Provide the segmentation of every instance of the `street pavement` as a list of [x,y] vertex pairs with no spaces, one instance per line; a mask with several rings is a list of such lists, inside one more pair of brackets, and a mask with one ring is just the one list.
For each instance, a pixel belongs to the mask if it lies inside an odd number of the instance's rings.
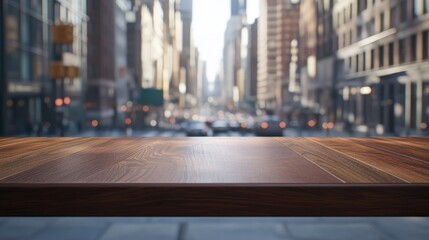
[[[76,134],[70,136],[89,137],[93,137],[97,136],[106,137],[186,137],[186,133],[184,131],[176,130],[166,130],[154,128],[150,128],[143,130],[120,130],[98,131],[91,130]],[[298,136],[307,137],[340,137],[353,136],[355,137],[360,136],[364,137],[366,135],[363,133],[358,133],[358,132],[351,134],[345,132],[337,131],[308,130],[304,130],[300,131],[298,129],[288,128],[283,131],[283,136],[288,137],[300,137]],[[214,137],[251,137],[256,135],[251,132],[228,131],[224,133],[215,134]]]
[[163,218],[159,217],[100,217],[94,218],[82,217],[0,217],[0,240],[19,240],[23,239],[36,240],[125,240],[130,239],[171,240],[260,240],[343,240],[347,239],[356,240],[424,240],[429,239],[429,217],[336,217],[331,218],[319,217],[292,217],[276,218],[272,217],[264,218],[202,218],[180,217]]

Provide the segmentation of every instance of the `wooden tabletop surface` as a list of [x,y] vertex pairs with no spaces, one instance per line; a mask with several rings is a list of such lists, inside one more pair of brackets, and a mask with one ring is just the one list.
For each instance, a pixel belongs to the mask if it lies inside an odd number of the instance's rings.
[[429,138],[256,138],[0,138],[0,215],[10,216],[25,215],[67,215],[104,216],[108,215],[139,216],[321,216],[371,216],[390,215],[394,216],[415,215],[429,216]]

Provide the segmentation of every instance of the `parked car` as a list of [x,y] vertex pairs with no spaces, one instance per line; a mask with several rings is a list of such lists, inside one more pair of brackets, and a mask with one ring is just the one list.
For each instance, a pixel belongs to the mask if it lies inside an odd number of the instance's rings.
[[260,136],[283,136],[283,131],[286,127],[286,122],[282,121],[281,120],[278,116],[272,115],[265,115],[267,116],[260,117],[257,121],[255,126],[254,127],[254,131],[255,135]]
[[208,136],[210,131],[210,130],[204,122],[196,121],[191,121],[189,122],[188,123],[188,127],[187,125],[186,132],[187,136]]
[[219,133],[227,132],[229,129],[228,123],[226,121],[222,120],[217,120],[213,122],[211,126],[214,134]]
[[230,120],[228,123],[229,129],[232,131],[236,131],[240,130],[240,123],[235,120]]

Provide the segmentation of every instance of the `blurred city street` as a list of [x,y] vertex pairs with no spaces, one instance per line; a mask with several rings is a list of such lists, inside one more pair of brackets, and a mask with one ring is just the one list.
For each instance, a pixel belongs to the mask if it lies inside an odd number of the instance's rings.
[[0,221],[0,240],[67,240],[71,239],[88,240],[160,239],[165,240],[261,240],[353,240],[425,240],[429,235],[429,218],[413,217],[390,218],[384,217],[375,218],[361,217],[309,217],[299,218],[295,217],[275,218],[271,217],[261,218],[201,218],[179,217],[166,218],[154,217],[105,217],[101,218],[61,217],[42,218],[38,217],[28,218],[18,217],[6,218],[2,217]]

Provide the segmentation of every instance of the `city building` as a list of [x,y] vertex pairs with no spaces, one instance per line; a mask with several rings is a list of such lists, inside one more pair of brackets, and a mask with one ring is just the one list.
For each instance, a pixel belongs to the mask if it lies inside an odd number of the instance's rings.
[[142,22],[142,5],[141,1],[129,0],[130,8],[126,13],[127,29],[127,65],[128,75],[132,78],[133,84],[135,87],[132,94],[133,103],[137,100],[140,93],[140,89],[142,86]]
[[[320,109],[319,103],[317,97],[317,88],[318,84],[317,79],[317,43],[318,31],[317,27],[318,22],[317,13],[317,0],[302,0],[300,8],[299,37],[299,65],[298,63],[299,71],[299,76],[301,92],[301,104],[305,111],[305,115],[319,115]],[[306,116],[310,118],[315,116]]]
[[196,78],[195,71],[195,55],[193,43],[192,28],[192,22],[193,0],[180,0],[180,13],[182,25],[182,48],[180,60],[180,78],[179,89],[181,101],[180,107],[190,107],[189,99],[192,98],[191,94],[195,85]]
[[119,90],[124,84],[119,81],[124,81],[126,70],[126,40],[126,29],[124,9],[122,9],[121,1],[110,0],[104,1],[88,1],[87,6],[88,15],[90,19],[88,26],[88,82],[86,108],[87,108],[87,119],[94,127],[105,128],[111,128],[119,126],[118,119],[118,108],[120,107],[118,103],[119,95],[124,93]]
[[316,101],[319,105],[317,111],[320,115],[319,123],[328,122],[335,122],[335,109],[336,97],[334,87],[335,83],[334,81],[335,77],[336,49],[337,34],[333,24],[333,20],[334,0],[324,0],[322,1],[317,1],[317,52],[316,56],[317,60],[317,66],[316,70],[317,76],[315,91]]
[[254,23],[250,24],[249,29],[248,52],[248,56],[247,61],[248,67],[246,73],[247,74],[246,79],[247,80],[245,88],[244,98],[249,111],[254,112],[256,103],[257,91],[258,61],[258,19],[255,19]]
[[336,89],[338,95],[336,116],[338,122],[344,122],[351,126],[351,130],[366,132],[370,134],[384,134],[405,135],[411,133],[420,133],[427,130],[429,111],[429,42],[428,38],[429,26],[429,4],[427,0],[387,0],[361,1],[344,0],[335,2],[334,11],[334,25],[336,29],[338,38],[338,59],[336,63],[337,72]]
[[244,99],[246,76],[248,53],[248,32],[246,8],[246,0],[231,0],[231,15],[228,21],[224,36],[223,64],[222,91],[222,104],[227,106],[230,109],[238,106],[240,101]]
[[299,12],[300,6],[299,1],[291,0],[273,0],[269,1],[260,1],[260,16],[258,22],[258,66],[257,89],[257,107],[261,109],[273,110],[279,114],[289,111],[285,108],[293,98],[289,91],[290,65],[292,61],[292,41],[298,39],[299,21]]
[[[0,112],[1,117],[0,126],[0,135],[35,135],[58,134],[61,123],[67,132],[78,131],[83,121],[84,111],[83,107],[86,78],[86,59],[87,49],[86,28],[87,24],[86,7],[86,1],[82,0],[77,1],[65,0],[61,1],[51,0],[41,2],[37,1],[14,1],[6,0],[1,3],[0,19],[2,24],[0,28],[2,38],[0,56],[1,60],[0,77],[2,93]],[[60,22],[72,24],[73,35],[70,44],[66,44],[60,49],[54,46],[52,40],[52,27]],[[79,74],[58,80],[50,78],[51,62],[54,59],[61,61],[64,65],[72,63],[78,70]],[[62,107],[55,107],[56,98],[60,98]],[[58,118],[60,111],[63,118]]]

